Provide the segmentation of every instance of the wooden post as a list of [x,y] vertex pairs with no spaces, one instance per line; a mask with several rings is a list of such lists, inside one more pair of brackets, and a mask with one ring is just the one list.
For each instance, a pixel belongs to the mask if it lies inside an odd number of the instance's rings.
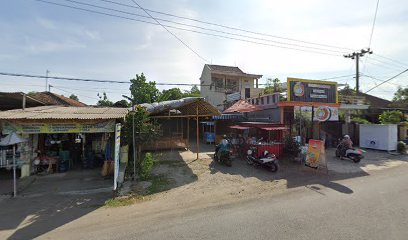
[[196,140],[197,148],[196,146],[197,154],[197,161],[199,158],[199,120],[198,109],[198,105],[196,108],[196,134],[197,132]]

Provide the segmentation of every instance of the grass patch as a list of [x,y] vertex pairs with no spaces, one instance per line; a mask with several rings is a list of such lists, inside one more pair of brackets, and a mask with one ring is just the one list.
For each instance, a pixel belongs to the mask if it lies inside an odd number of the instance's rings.
[[135,195],[134,194],[130,195],[121,197],[113,198],[106,201],[105,202],[104,206],[110,208],[118,207],[127,206],[140,202],[144,201],[148,199],[148,197],[139,195]]
[[152,176],[151,180],[152,184],[148,189],[148,193],[151,194],[152,194],[168,190],[170,189],[170,185],[171,183],[170,179],[163,175],[160,175],[156,176]]

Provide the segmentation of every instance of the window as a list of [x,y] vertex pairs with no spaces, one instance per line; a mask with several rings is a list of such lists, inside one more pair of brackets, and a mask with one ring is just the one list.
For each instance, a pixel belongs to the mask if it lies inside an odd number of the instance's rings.
[[267,96],[266,99],[268,100],[266,101],[268,105],[269,103],[270,105],[270,96]]
[[212,84],[214,87],[216,92],[217,91],[224,91],[224,80],[222,78],[216,77],[212,77]]
[[264,97],[261,97],[261,105],[264,105]]
[[259,105],[259,98],[256,98],[256,105]]
[[236,79],[226,79],[226,89],[228,90],[232,90],[230,91],[235,92],[239,91],[239,81]]

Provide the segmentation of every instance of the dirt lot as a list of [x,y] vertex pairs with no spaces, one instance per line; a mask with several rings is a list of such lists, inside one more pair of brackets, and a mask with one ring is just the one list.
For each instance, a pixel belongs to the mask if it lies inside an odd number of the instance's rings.
[[168,202],[173,202],[177,205],[188,205],[192,203],[198,204],[202,203],[213,204],[224,201],[252,197],[271,192],[278,193],[293,188],[301,186],[309,187],[318,184],[330,187],[340,192],[348,193],[350,190],[345,187],[335,183],[335,181],[354,177],[366,176],[375,171],[407,163],[408,157],[399,155],[395,156],[382,151],[367,151],[366,157],[361,163],[357,164],[347,160],[340,160],[334,157],[334,149],[327,150],[326,156],[328,164],[328,172],[324,169],[319,171],[307,168],[291,159],[280,159],[280,170],[276,173],[270,172],[266,169],[249,166],[243,159],[235,159],[231,168],[212,161],[213,146],[204,145],[200,148],[208,151],[200,154],[200,160],[195,160],[196,154],[190,151],[168,151],[159,153],[155,155],[158,161],[154,168],[152,181],[140,182],[131,186],[132,191],[137,193],[150,194],[155,201],[164,200]]

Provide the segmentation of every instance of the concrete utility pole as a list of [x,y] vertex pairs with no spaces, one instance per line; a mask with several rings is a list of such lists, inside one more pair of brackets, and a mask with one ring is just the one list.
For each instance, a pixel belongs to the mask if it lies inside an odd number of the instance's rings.
[[350,54],[343,56],[346,58],[356,59],[356,89],[357,95],[359,92],[359,58],[364,56],[366,53],[371,54],[374,52],[368,48],[366,49],[361,49],[360,52],[354,52]]
[[50,71],[48,70],[46,70],[46,78],[45,91],[49,90],[48,89],[48,75]]

